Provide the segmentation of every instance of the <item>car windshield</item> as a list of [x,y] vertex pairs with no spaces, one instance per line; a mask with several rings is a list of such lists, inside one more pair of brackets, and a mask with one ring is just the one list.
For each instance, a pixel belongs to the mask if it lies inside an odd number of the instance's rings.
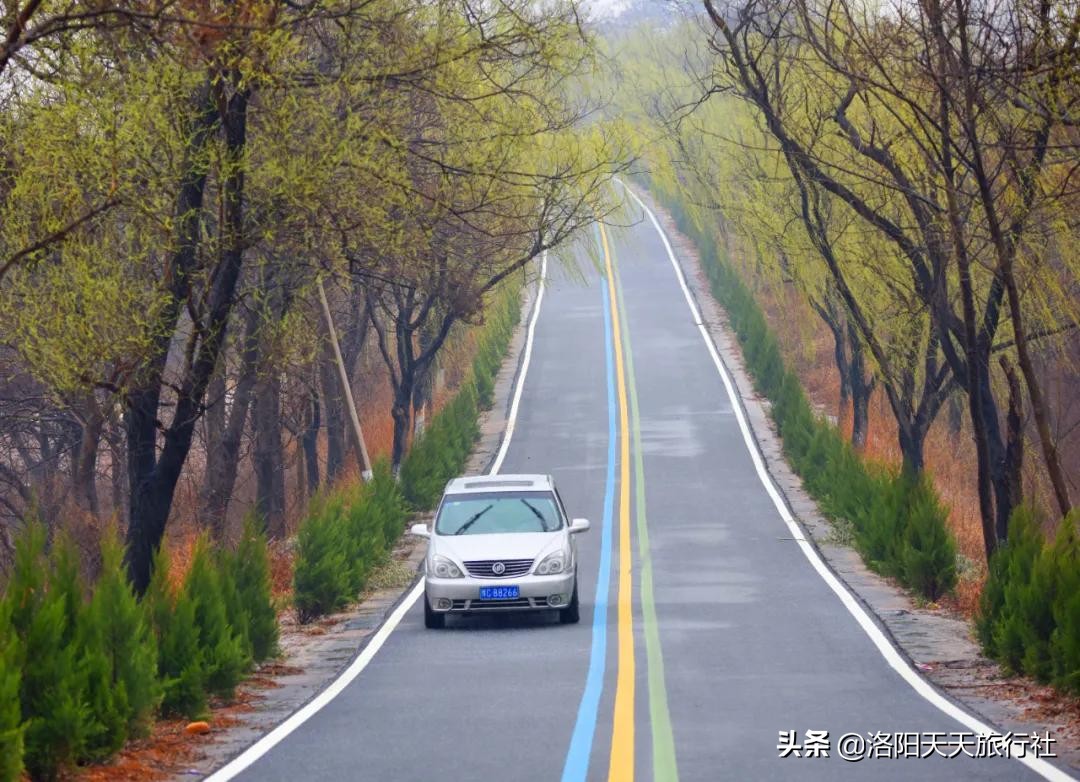
[[551,532],[562,528],[562,520],[552,493],[543,491],[509,492],[475,493],[445,496],[435,526],[437,534],[447,535]]

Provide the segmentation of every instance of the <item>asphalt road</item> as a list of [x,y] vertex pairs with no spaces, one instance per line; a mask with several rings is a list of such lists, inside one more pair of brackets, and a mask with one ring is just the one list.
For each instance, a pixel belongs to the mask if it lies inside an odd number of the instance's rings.
[[[577,271],[552,260],[515,432],[501,471],[553,473],[571,514],[592,519],[593,529],[578,540],[582,623],[564,627],[548,616],[451,619],[445,631],[424,630],[421,603],[415,604],[363,671],[330,702],[256,761],[241,776],[251,780],[346,779],[394,780],[723,779],[1019,779],[1036,777],[1016,760],[970,757],[842,760],[835,743],[844,734],[942,734],[939,744],[968,729],[920,696],[892,667],[800,550],[759,479],[727,394],[701,338],[658,233],[648,220],[629,228],[608,230],[610,277],[597,230],[576,247]],[[830,757],[779,757],[781,730],[794,730],[801,746],[808,731],[829,731]]]

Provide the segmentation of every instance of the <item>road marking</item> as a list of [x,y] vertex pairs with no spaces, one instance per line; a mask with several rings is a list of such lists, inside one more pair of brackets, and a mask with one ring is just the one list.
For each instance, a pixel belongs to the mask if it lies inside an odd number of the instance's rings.
[[612,532],[617,431],[612,331],[607,289],[602,286],[608,416],[608,443],[603,514],[601,530],[600,556],[595,593],[590,657],[586,680],[561,778],[563,782],[580,782],[586,779],[589,765],[606,670],[608,598],[610,583],[610,557]]
[[632,558],[630,514],[630,477],[629,428],[624,363],[620,321],[612,260],[606,232],[602,223],[599,227],[602,242],[608,286],[608,301],[611,312],[611,325],[614,345],[619,414],[620,467],[619,534],[619,574],[617,608],[618,623],[617,638],[618,655],[612,738],[608,779],[620,782],[632,782],[634,775],[635,727],[635,670],[632,605]]
[[[971,715],[942,695],[912,669],[859,602],[823,561],[811,543],[803,538],[801,531],[765,466],[762,454],[747,421],[732,380],[706,328],[666,234],[652,210],[625,184],[615,179],[646,213],[662,240],[692,316],[705,342],[708,351],[721,377],[735,413],[744,441],[753,461],[758,477],[801,550],[822,579],[827,583],[888,663],[918,694],[940,710],[969,729],[979,733],[996,735],[998,731]],[[1075,779],[1044,760],[1025,754],[1026,745],[1014,741],[1011,745],[1013,751],[1025,755],[1014,758],[1045,779],[1063,782]]]
[[640,588],[648,677],[649,710],[652,740],[653,778],[656,782],[678,782],[677,762],[666,686],[664,665],[653,588],[653,575],[646,509],[645,484],[640,418],[630,328],[619,271],[615,266],[615,278],[619,307],[622,317],[633,443],[636,532],[641,565]]
[[[386,619],[352,663],[329,685],[265,736],[260,739],[223,767],[206,778],[205,782],[227,782],[251,766],[334,699],[364,670],[423,593],[424,582],[422,578],[406,595]],[[542,303],[547,266],[547,251],[542,256],[537,298],[528,328],[522,367],[518,377],[501,446],[489,474],[496,475],[506,454],[514,429],[521,395],[529,365],[536,324]]]
[[526,339],[520,373],[508,414],[504,435],[495,459],[489,470],[489,474],[494,475],[498,474],[507,453],[515,429],[519,406],[524,386],[524,381],[530,364],[535,331],[545,291],[548,253],[544,251],[541,260],[540,279],[538,285],[537,298],[527,330]]

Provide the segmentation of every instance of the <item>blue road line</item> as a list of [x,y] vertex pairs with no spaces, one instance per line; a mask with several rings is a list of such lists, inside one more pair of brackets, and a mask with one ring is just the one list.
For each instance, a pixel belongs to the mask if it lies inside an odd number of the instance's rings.
[[592,629],[592,643],[587,677],[562,775],[562,782],[578,782],[586,779],[603,688],[606,664],[608,599],[610,580],[617,430],[612,327],[607,287],[602,285],[604,317],[609,434],[600,559],[598,570]]

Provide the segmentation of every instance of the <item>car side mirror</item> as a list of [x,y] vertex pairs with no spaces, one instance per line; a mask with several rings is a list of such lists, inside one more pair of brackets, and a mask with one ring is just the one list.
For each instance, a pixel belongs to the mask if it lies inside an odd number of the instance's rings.
[[570,526],[569,531],[572,534],[584,532],[590,530],[590,523],[588,519],[582,518],[574,518]]
[[411,526],[410,530],[410,534],[424,538],[430,538],[431,534],[426,524],[419,523]]

